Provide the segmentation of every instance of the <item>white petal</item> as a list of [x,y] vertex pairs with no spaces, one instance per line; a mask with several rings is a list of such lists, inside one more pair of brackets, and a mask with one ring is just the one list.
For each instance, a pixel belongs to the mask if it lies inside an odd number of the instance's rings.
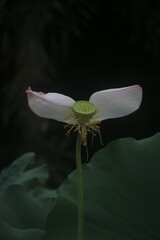
[[98,111],[96,119],[100,121],[111,118],[116,118],[124,116],[129,114],[137,110],[139,107],[141,103],[142,99],[142,88],[138,85],[133,85],[133,86],[121,88],[104,90],[103,91],[95,92],[90,98],[90,102],[92,102],[96,106]]
[[46,94],[39,92],[32,91],[31,88],[27,88],[29,89],[26,91],[28,99],[28,103],[32,111],[36,114],[41,117],[52,119],[59,121],[69,123],[70,121],[66,118],[71,115],[70,105],[71,106],[76,102],[71,98],[62,94],[56,93],[48,93]]

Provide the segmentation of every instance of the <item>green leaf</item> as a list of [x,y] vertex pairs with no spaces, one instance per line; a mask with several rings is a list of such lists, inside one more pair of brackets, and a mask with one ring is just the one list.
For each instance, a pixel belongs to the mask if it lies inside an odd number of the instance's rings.
[[45,240],[49,240],[50,238],[48,234],[45,230],[45,224],[47,216],[49,212],[53,207],[56,195],[55,190],[49,190],[42,188],[36,188],[35,192],[31,194],[27,192],[25,188],[19,185],[13,185],[4,190],[0,195],[0,239],[3,240]]
[[33,228],[37,228],[44,229],[46,217],[47,217],[48,213],[53,206],[54,202],[54,191],[53,194],[53,198],[46,198],[48,197],[40,198],[35,198],[26,192],[24,188],[19,185],[15,185],[8,188],[0,194],[0,214],[1,220],[16,228],[25,229]]
[[2,170],[0,176],[0,187],[1,191],[5,189],[7,187],[11,185],[17,181],[17,179],[21,178],[22,175],[29,165],[34,163],[34,159],[35,155],[34,153],[26,153],[14,161],[12,163],[9,167]]
[[51,239],[48,235],[44,230],[36,229],[20,229],[14,228],[8,224],[0,220],[0,239],[3,240],[51,240]]
[[57,194],[56,190],[53,190],[45,188],[45,184],[48,178],[48,168],[46,164],[43,164],[42,166],[31,168],[30,165],[34,163],[35,159],[33,153],[29,153],[23,155],[19,158],[14,161],[9,167],[3,170],[0,176],[0,184],[1,188],[0,195],[0,239],[3,240],[50,240],[49,234],[45,232],[45,222],[48,214],[51,209],[54,205]]
[[[96,153],[88,164],[83,165],[85,217],[84,222],[85,226],[84,233],[84,240],[145,240],[160,240],[160,135],[159,133],[152,137],[138,141],[132,138],[119,139],[110,143],[104,148]],[[53,239],[64,240],[75,240],[77,237],[77,201],[76,178],[76,171],[74,171],[66,180],[59,189],[57,201],[54,207],[48,217],[46,225],[47,231],[52,235]]]
[[40,186],[39,187],[43,186],[46,182],[48,178],[48,168],[46,164],[44,164],[40,166],[32,168],[27,168],[34,164],[35,162],[35,154],[33,153],[26,153],[14,161],[13,162],[8,168],[2,170],[2,171],[0,175],[0,191],[3,191],[8,187],[12,185],[19,184],[25,186],[28,191],[30,191],[34,190],[36,186]]

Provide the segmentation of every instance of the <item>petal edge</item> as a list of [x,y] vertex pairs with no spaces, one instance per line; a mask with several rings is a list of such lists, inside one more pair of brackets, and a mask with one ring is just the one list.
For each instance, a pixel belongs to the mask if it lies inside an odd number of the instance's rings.
[[130,114],[138,109],[141,103],[142,99],[142,89],[140,85],[132,85],[134,86],[125,87],[121,88],[109,89],[97,92],[91,95],[90,100],[91,102],[95,104],[98,110],[96,119],[100,121],[108,119],[122,117]]
[[75,101],[71,98],[65,95],[57,93],[49,93],[45,94],[40,92],[31,91],[33,90],[29,87],[26,91],[27,95],[28,101],[29,106],[33,112],[37,115],[41,117],[52,119],[59,121],[68,123],[69,120],[65,119],[71,114],[70,106],[72,106],[73,105]]

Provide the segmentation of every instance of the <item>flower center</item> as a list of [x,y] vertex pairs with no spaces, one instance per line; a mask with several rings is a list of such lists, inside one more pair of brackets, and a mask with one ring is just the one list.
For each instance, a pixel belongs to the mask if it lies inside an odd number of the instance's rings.
[[82,144],[86,146],[87,144],[87,135],[89,131],[94,137],[97,133],[100,134],[100,125],[99,127],[100,122],[93,118],[96,113],[97,113],[97,109],[95,105],[92,103],[88,101],[81,100],[74,103],[71,107],[72,114],[71,119],[74,120],[73,123],[65,125],[65,129],[67,129],[67,135],[69,135],[72,130],[72,129],[76,128],[75,129],[81,137]]
[[88,101],[80,100],[82,101],[78,101],[73,104],[72,109],[74,113],[74,114],[78,120],[79,119],[82,122],[86,122],[90,120],[95,114],[97,110],[95,105],[92,103]]

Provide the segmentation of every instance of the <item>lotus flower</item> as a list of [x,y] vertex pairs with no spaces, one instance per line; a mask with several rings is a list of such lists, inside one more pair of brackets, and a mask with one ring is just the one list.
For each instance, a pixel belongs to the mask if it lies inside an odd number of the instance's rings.
[[72,98],[62,94],[56,93],[49,93],[45,94],[40,92],[31,91],[33,90],[29,87],[26,92],[28,99],[28,103],[32,111],[39,116],[42,117],[56,120],[67,124],[65,128],[68,128],[68,135],[73,128],[81,135],[83,145],[87,145],[87,133],[90,132],[94,135],[97,133],[100,133],[100,122],[107,119],[117,118],[125,116],[132,113],[138,109],[141,103],[142,99],[142,88],[138,85],[133,85],[133,86],[111,89],[104,90],[93,93],[89,99],[89,101],[83,101],[85,100],[77,101],[73,100]]

